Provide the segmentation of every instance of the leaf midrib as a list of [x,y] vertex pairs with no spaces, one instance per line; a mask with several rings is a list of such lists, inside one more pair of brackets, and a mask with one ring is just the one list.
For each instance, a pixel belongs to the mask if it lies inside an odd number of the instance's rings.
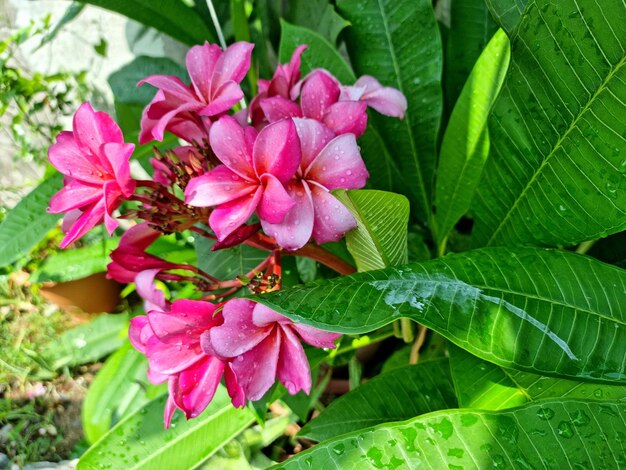
[[538,177],[551,159],[555,154],[557,150],[561,148],[563,143],[570,133],[577,129],[578,123],[598,97],[602,93],[606,90],[610,81],[617,73],[626,62],[626,56],[622,56],[621,60],[611,69],[602,83],[574,119],[566,131],[560,136],[548,155],[544,159],[539,167],[534,173],[522,191],[517,197],[514,202],[500,222],[489,239],[486,245],[491,245],[516,209],[521,200],[523,200],[530,187],[538,180]]

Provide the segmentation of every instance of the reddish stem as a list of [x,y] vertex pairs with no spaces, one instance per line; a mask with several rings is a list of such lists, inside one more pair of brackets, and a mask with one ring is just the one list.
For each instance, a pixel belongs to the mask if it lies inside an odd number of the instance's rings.
[[345,275],[349,275],[355,273],[356,269],[351,265],[342,259],[317,245],[313,244],[308,244],[303,247],[293,252],[284,252],[285,255],[308,257],[326,266],[340,274]]

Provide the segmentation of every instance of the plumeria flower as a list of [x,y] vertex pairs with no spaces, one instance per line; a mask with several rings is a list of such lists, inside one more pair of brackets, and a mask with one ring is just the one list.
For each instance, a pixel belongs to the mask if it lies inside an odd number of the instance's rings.
[[130,197],[135,189],[135,182],[130,176],[129,160],[134,148],[133,144],[124,143],[121,130],[108,114],[94,111],[89,103],[83,103],[74,115],[72,132],[65,131],[60,133],[55,144],[50,147],[48,154],[51,164],[64,175],[64,187],[51,198],[49,212],[54,213],[66,213],[62,229],[67,233],[59,246],[65,248],[104,220],[105,226],[110,234],[119,225],[111,215],[124,198]]
[[309,365],[301,341],[319,348],[335,348],[334,342],[341,334],[322,331],[312,327],[293,323],[289,319],[262,305],[246,299],[234,299],[227,302],[223,308],[224,323],[219,326],[213,327],[202,335],[202,346],[205,351],[232,360],[232,367],[238,381],[248,399],[254,401],[262,397],[278,378],[291,394],[296,394],[301,390],[308,394],[311,388],[311,377]]
[[223,51],[218,45],[208,44],[191,47],[186,57],[186,65],[191,81],[191,86],[186,85],[177,76],[153,75],[143,80],[138,84],[148,83],[159,89],[154,99],[146,108],[142,116],[140,143],[145,143],[155,139],[161,141],[166,129],[189,142],[200,141],[206,137],[212,119],[226,112],[244,97],[240,84],[250,67],[251,53],[254,45],[246,42],[236,42]]
[[295,174],[300,164],[301,158],[300,145],[293,120],[283,120],[267,126],[258,135],[252,126],[244,128],[231,116],[224,116],[212,126],[210,133],[210,142],[215,155],[223,163],[205,174],[190,180],[185,190],[185,203],[201,207],[216,206],[209,217],[209,224],[217,236],[218,240],[222,241],[247,221],[255,210],[261,219],[279,224],[295,203],[286,190],[284,186]]
[[187,419],[196,417],[206,408],[212,399],[223,375],[234,406],[241,407],[245,405],[245,396],[229,363],[203,351],[200,345],[200,337],[207,331],[221,324],[222,318],[220,314],[215,315],[216,306],[207,302],[180,299],[166,306],[166,312],[160,309],[148,311],[147,315],[134,317],[131,321],[129,338],[134,347],[147,356],[149,365],[148,378],[154,384],[168,382],[169,395],[164,414],[165,428],[169,427],[173,414],[177,408],[183,411]]
[[345,134],[335,137],[333,133],[317,121],[309,119],[294,119],[301,147],[302,160],[297,175],[287,186],[287,190],[296,203],[280,223],[273,223],[261,217],[262,226],[265,232],[275,238],[281,247],[291,250],[299,249],[307,243],[312,236],[320,244],[341,239],[349,231],[356,228],[356,221],[347,208],[328,191],[336,189],[358,189],[364,186],[369,176],[353,134]]
[[384,87],[373,77],[366,75],[360,77],[353,86],[341,87],[340,101],[362,101],[380,113],[387,116],[396,117],[402,119],[407,109],[407,100],[403,93],[396,89],[389,87]]

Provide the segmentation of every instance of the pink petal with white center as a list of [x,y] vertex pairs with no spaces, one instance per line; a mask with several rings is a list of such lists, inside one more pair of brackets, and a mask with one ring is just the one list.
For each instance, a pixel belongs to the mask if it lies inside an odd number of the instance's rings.
[[257,207],[263,194],[263,188],[259,187],[256,191],[233,201],[219,205],[212,212],[209,218],[209,224],[211,228],[215,233],[219,241],[222,241],[248,220]]
[[101,184],[106,176],[98,160],[89,152],[82,151],[78,146],[71,132],[64,131],[58,135],[56,143],[51,146],[48,151],[48,157],[51,164],[59,171],[65,175],[88,183]]
[[[119,127],[108,114],[101,112],[95,112],[89,103],[85,102],[79,107],[74,116],[73,121],[73,132],[75,140],[80,148],[87,149],[94,155],[98,155],[99,150],[101,145],[106,142],[114,142],[123,143],[123,137]],[[103,162],[105,171],[113,170]]]
[[310,239],[312,234],[314,221],[313,203],[311,197],[310,191],[307,183],[300,181],[292,181],[286,188],[291,197],[295,200],[296,204],[287,214],[281,223],[274,224],[261,220],[262,227],[265,233],[273,237],[281,247],[290,250],[297,250],[306,244]]
[[220,382],[224,368],[224,364],[217,358],[207,356],[188,369],[183,371],[179,374],[175,383],[174,392],[174,403],[184,412],[187,419],[194,418],[201,414],[211,401]]
[[339,101],[359,101],[365,92],[366,88],[365,86],[358,86],[342,86]]
[[277,376],[280,381],[287,389],[290,394],[294,395],[302,390],[307,394],[310,394],[311,382],[311,376],[309,364],[303,348],[297,336],[291,330],[289,326],[281,327],[282,338],[277,369]]
[[301,105],[304,116],[321,121],[326,113],[327,108],[338,101],[340,94],[340,88],[336,79],[326,72],[322,70],[315,70],[308,75],[303,84],[301,94]]
[[185,63],[194,88],[198,96],[204,97],[205,102],[209,102],[211,91],[211,78],[214,72],[216,63],[223,52],[218,45],[212,45],[205,41],[205,44],[192,47],[187,53]]
[[327,348],[334,349],[337,345],[333,342],[342,335],[341,334],[332,332],[325,331],[306,325],[293,323],[290,326],[298,335],[305,342],[317,348]]
[[130,167],[129,160],[135,147],[134,144],[118,143],[104,143],[101,148],[101,153],[104,154],[113,169],[113,173],[120,189],[123,195],[127,197],[133,194],[135,187],[135,182],[130,175]]
[[244,407],[246,403],[246,399],[244,391],[242,387],[238,384],[236,376],[233,370],[231,363],[225,363],[224,374],[225,384],[232,403],[234,407],[240,408]]
[[256,326],[260,327],[264,327],[278,322],[283,323],[291,323],[291,320],[266,306],[262,304],[257,303],[254,308],[252,314],[252,321]]
[[261,177],[261,181],[264,187],[263,195],[257,208],[257,212],[260,219],[272,223],[279,223],[283,221],[286,214],[294,207],[295,202],[285,189],[283,185],[275,176],[266,173]]
[[159,290],[154,282],[155,276],[162,270],[158,269],[148,269],[137,274],[134,280],[136,286],[136,290],[139,295],[144,301],[144,311],[165,311],[167,304],[163,291]]
[[223,84],[215,93],[210,103],[205,107],[198,111],[200,115],[209,116],[216,116],[229,110],[245,96],[238,83],[233,81],[228,81]]
[[220,56],[215,66],[214,72],[211,78],[211,90],[212,98],[222,85],[228,81],[232,81],[238,83],[242,81],[249,69],[251,60],[251,55],[254,45],[247,42],[236,42],[228,47]]
[[252,321],[252,312],[256,304],[255,302],[243,299],[232,299],[225,304],[222,312],[224,320],[223,324],[212,328],[209,332],[210,344],[211,348],[220,356],[226,358],[231,358],[239,356],[255,347],[260,343],[270,334],[272,327],[270,326],[263,328],[256,326]]
[[70,211],[70,210],[86,206],[95,202],[102,198],[103,194],[102,186],[93,186],[88,184],[84,184],[76,180],[72,180],[64,186],[64,187],[51,197],[48,212],[53,213],[60,213]]
[[335,137],[334,133],[320,122],[312,119],[294,119],[301,145],[302,159],[301,168],[306,169],[328,143]]
[[209,136],[211,147],[219,160],[235,173],[242,177],[252,181],[256,179],[252,165],[252,157],[248,150],[248,141],[243,127],[233,118],[229,116],[224,116],[211,126]]
[[253,163],[256,173],[260,177],[266,173],[276,176],[281,183],[285,183],[293,177],[299,167],[301,160],[300,144],[295,125],[291,119],[286,119],[271,124],[260,131],[255,142],[253,152]]
[[259,400],[269,389],[274,384],[275,380],[282,337],[280,328],[275,327],[272,331],[265,339],[252,349],[235,359],[232,363],[232,367],[238,382],[244,391],[245,395],[249,400],[254,401]]
[[369,175],[363,161],[354,135],[350,134],[345,134],[337,137],[329,142],[305,171],[305,178],[316,182],[324,186],[330,190],[339,188],[344,189],[361,189],[365,184]]
[[137,83],[137,87],[147,83],[163,91],[164,96],[169,98],[168,95],[182,102],[195,102],[201,105],[202,101],[196,95],[179,77],[171,75],[151,75]]
[[185,203],[193,206],[202,207],[214,206],[235,200],[251,193],[257,189],[258,184],[249,182],[230,170],[224,165],[220,165],[212,170],[200,176],[191,179],[188,184],[185,190]]
[[298,104],[292,101],[279,96],[273,96],[275,97],[265,98],[260,101],[260,106],[262,109],[265,116],[269,122],[274,122],[283,119],[302,116],[302,112]]
[[81,215],[75,220],[64,238],[61,242],[59,246],[64,248],[87,233],[90,230],[101,222],[105,213],[105,206],[104,199],[99,199],[97,202],[85,209]]
[[330,128],[336,135],[351,133],[358,137],[363,134],[367,126],[367,115],[366,110],[367,106],[365,102],[342,101],[334,104],[329,107],[323,119],[324,124]]
[[344,205],[326,190],[315,185],[311,185],[311,189],[315,215],[315,220],[313,230],[313,237],[318,244],[339,241],[349,231],[353,230],[357,227],[357,223],[354,217]]

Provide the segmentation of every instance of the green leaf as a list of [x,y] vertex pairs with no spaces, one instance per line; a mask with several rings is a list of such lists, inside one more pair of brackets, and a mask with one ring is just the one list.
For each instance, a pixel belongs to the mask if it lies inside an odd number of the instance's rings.
[[485,2],[490,11],[493,18],[507,33],[510,37],[512,35],[520,19],[528,0],[485,0]]
[[77,1],[73,1],[67,8],[64,13],[60,20],[55,24],[51,31],[44,36],[39,44],[36,49],[37,50],[46,44],[52,41],[64,27],[78,17],[83,10],[86,5]]
[[184,81],[188,80],[186,69],[169,58],[158,57],[139,56],[113,73],[108,77],[108,82],[114,94],[116,101],[126,104],[135,104],[144,106],[151,101],[155,94],[155,88],[147,84],[137,87],[138,82],[151,75],[173,75],[179,77]]
[[301,61],[301,68],[303,76],[317,68],[322,68],[329,71],[341,82],[345,84],[353,84],[356,79],[350,67],[332,44],[325,38],[319,34],[307,28],[293,25],[281,19],[281,35],[279,51],[279,61],[282,63],[288,63],[291,58],[293,51],[300,45],[304,44],[308,45],[308,49],[302,54]]
[[396,178],[394,190],[407,196],[411,202],[412,208],[422,220],[429,221],[431,212],[431,192],[436,160],[436,142],[442,111],[441,75],[442,71],[442,47],[439,31],[430,0],[339,0],[338,5],[339,13],[353,25],[345,31],[347,48],[355,71],[358,75],[368,74],[374,76],[384,85],[395,87],[404,93],[408,102],[408,109],[403,121],[371,113],[372,120],[389,149],[393,150],[394,159],[400,170]]
[[299,435],[319,441],[323,441],[336,436],[390,421],[401,421],[434,411],[458,406],[448,368],[448,361],[446,359],[426,362],[422,364],[394,369],[390,372],[379,375],[347,394],[335,400],[316,418],[311,421],[300,431]]
[[376,329],[401,317],[407,317],[434,330],[476,356],[505,367],[547,375],[626,384],[626,368],[623,345],[626,341],[626,271],[571,252],[531,248],[488,248],[449,256],[436,260],[347,276],[327,281],[319,281],[254,298],[297,321],[327,330],[349,333],[362,333]]
[[40,242],[55,225],[61,216],[60,214],[50,214],[46,212],[50,199],[62,186],[62,174],[56,173],[41,183],[17,204],[9,213],[6,218],[0,225],[0,267],[7,265],[28,254],[35,245]]
[[460,406],[483,409],[491,409],[495,410],[509,408],[540,399],[551,398],[601,399],[615,401],[626,401],[626,386],[620,385],[605,385],[543,376],[526,372],[505,369],[491,363],[484,361],[457,347],[450,347],[450,366]]
[[131,19],[165,33],[177,40],[189,45],[201,44],[205,41],[216,42],[211,31],[195,10],[179,0],[160,0],[156,2],[152,0],[78,0],[84,3],[88,3],[100,7],[119,13]]
[[243,244],[224,250],[210,251],[216,241],[197,235],[195,242],[195,246],[198,262],[198,266],[207,273],[221,280],[225,280],[234,279],[238,276],[245,275],[262,262],[270,254],[266,251],[262,250]]
[[111,239],[106,239],[101,242],[76,249],[70,249],[53,253],[45,259],[35,272],[30,275],[30,282],[44,282],[48,281],[59,282],[65,282],[83,278],[95,273],[106,271],[106,266],[110,262],[109,253],[116,248],[120,238],[115,238]]
[[67,366],[71,367],[96,361],[109,354],[121,347],[126,338],[129,318],[127,314],[101,314],[88,324],[81,325],[65,332],[55,341],[47,345],[41,356],[53,371]]
[[509,62],[510,50],[509,41],[505,33],[500,30],[493,38],[480,56],[473,69],[454,108],[443,138],[437,175],[435,196],[437,231],[437,244],[441,247],[450,231],[458,221],[468,210],[489,153],[489,137],[487,129],[487,120],[493,104],[500,90]]
[[614,1],[601,3],[573,0],[554,2],[537,0],[529,2],[512,42],[510,71],[489,120],[491,151],[471,210],[476,218],[473,233],[475,246],[515,244],[569,245],[619,232],[626,228],[626,150],[623,118],[626,100],[626,53],[626,35],[614,32],[626,30],[626,4]]
[[498,28],[493,20],[484,1],[468,0],[451,0],[450,13],[451,25],[447,36],[446,59],[446,72],[444,76],[446,88],[446,101],[448,109],[452,109],[476,61]]
[[172,424],[169,430],[163,429],[163,412],[167,396],[157,398],[120,422],[82,456],[77,466],[78,470],[101,469],[104,460],[110,470],[150,469],[187,470],[203,462],[247,427],[253,421],[252,414],[246,409],[236,409],[232,405],[224,387],[220,386],[208,408],[198,417],[187,422],[181,413],[177,412],[172,419]]
[[303,26],[313,31],[315,31],[326,39],[332,44],[336,44],[337,37],[342,30],[350,24],[338,14],[328,0],[294,0],[289,3],[289,10],[286,19],[290,22],[296,25]]
[[338,437],[318,445],[289,459],[276,468],[362,468],[366,467],[385,468],[474,468],[612,468],[626,466],[626,446],[624,440],[625,403],[587,401],[570,399],[544,401],[505,411],[484,411],[469,409],[439,411],[400,423],[390,423]]
[[409,213],[409,202],[405,197],[394,193],[370,190],[360,190],[348,191],[340,190],[333,193],[350,211],[355,218],[358,224],[355,230],[348,233],[346,237],[348,249],[356,262],[358,271],[366,271],[407,263],[407,236]]
[[145,404],[149,399],[149,394],[154,393],[154,389],[161,389],[159,395],[166,392],[166,388],[152,386],[147,381],[146,375],[148,366],[146,358],[132,347],[129,342],[125,342],[122,347],[109,357],[90,385],[82,407],[82,420],[84,435],[88,442],[93,444],[109,431],[110,427],[127,414],[135,411]]

